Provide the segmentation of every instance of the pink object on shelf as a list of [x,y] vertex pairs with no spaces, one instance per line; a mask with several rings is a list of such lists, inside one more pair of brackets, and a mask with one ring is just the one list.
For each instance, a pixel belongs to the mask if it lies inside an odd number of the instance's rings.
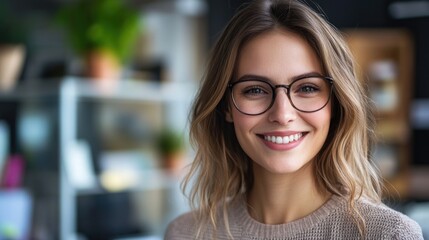
[[8,189],[17,188],[21,186],[24,168],[24,162],[23,158],[19,155],[12,155],[6,162],[4,170],[3,177],[1,184],[2,187]]

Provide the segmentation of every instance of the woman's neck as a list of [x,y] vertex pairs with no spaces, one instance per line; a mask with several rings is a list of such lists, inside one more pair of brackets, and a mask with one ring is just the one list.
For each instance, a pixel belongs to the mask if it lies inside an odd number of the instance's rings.
[[268,173],[255,164],[254,169],[255,179],[253,187],[248,196],[248,210],[250,215],[257,221],[267,224],[278,224],[287,223],[299,219],[308,215],[316,210],[321,206],[329,199],[330,195],[324,191],[317,189],[315,178],[310,164],[306,166],[295,173],[285,174],[278,174]]

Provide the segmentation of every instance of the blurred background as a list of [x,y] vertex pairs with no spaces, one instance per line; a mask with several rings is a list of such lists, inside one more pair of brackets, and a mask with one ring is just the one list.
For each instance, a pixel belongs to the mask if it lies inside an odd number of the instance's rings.
[[[247,1],[240,0],[1,0],[0,5],[0,239],[161,239],[169,221],[189,209],[186,199],[181,193],[180,184],[186,164],[192,161],[193,153],[188,140],[188,112],[204,70],[209,50],[234,12]],[[331,23],[342,31],[358,62],[360,78],[370,86],[370,95],[377,107],[377,142],[373,152],[374,160],[380,168],[386,181],[385,199],[387,204],[418,221],[427,237],[429,233],[429,140],[429,73],[427,69],[429,58],[429,1],[355,0],[321,0],[316,2],[306,1],[313,7],[323,12]]]

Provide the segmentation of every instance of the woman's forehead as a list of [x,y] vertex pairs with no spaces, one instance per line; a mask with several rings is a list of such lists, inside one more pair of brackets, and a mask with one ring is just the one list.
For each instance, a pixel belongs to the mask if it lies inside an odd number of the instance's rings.
[[244,75],[256,75],[263,76],[276,82],[278,81],[283,83],[291,81],[295,77],[304,74],[314,72],[322,74],[322,69],[318,57],[313,49],[304,38],[297,34],[289,31],[281,30],[271,30],[255,37],[245,43],[240,50],[237,60],[235,75],[236,79]]

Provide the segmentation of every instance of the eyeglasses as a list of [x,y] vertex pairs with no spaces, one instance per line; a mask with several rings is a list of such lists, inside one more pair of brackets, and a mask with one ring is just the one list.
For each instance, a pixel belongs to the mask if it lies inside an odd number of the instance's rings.
[[268,81],[260,79],[252,79],[248,78],[239,80],[229,84],[228,86],[230,90],[233,103],[237,110],[246,115],[259,115],[264,113],[270,109],[273,105],[277,94],[275,89],[282,88],[287,89],[286,94],[291,104],[296,110],[307,113],[310,113],[318,111],[325,107],[328,103],[332,93],[333,79],[329,77],[320,76],[308,76],[294,80],[290,85],[273,85]]

